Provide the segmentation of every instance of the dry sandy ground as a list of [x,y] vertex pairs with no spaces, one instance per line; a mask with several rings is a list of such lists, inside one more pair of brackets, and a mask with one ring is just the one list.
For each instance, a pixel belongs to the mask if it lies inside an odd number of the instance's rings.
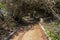
[[25,32],[18,32],[18,35],[14,35],[12,39],[9,40],[47,40],[46,36],[44,32],[40,26],[41,25],[34,25],[31,30],[29,30]]

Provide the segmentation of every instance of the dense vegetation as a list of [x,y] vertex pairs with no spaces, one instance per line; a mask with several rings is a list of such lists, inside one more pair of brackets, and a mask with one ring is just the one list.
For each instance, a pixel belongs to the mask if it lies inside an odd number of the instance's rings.
[[[6,37],[12,32],[13,32],[17,29],[18,29],[20,25],[22,25],[26,26],[31,24],[38,23],[40,20],[41,17],[43,19],[45,23],[54,22],[57,20],[60,20],[60,15],[59,17],[60,13],[60,1],[58,0],[34,0],[36,1],[32,0],[3,0],[1,1],[0,2],[0,35],[1,35],[0,39],[2,40]],[[52,36],[54,39],[51,40],[56,40],[55,37],[55,34],[54,37]],[[57,36],[58,39],[57,40],[59,40],[59,39]],[[58,24],[60,24],[59,22]],[[49,33],[48,35],[50,35]],[[47,29],[48,29],[48,28],[47,27]],[[54,34],[54,33],[53,32],[53,34]],[[60,35],[60,34],[59,33],[59,35]]]
[[49,39],[54,40],[60,40],[60,21],[55,21],[57,22],[52,22],[46,25],[44,25],[45,27],[46,33],[47,31],[47,37],[48,35]]

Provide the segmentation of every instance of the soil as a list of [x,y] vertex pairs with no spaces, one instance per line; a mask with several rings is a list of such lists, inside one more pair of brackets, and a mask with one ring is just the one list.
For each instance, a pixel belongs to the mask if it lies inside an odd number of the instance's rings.
[[14,38],[9,39],[12,40],[48,40],[44,32],[40,26],[41,25],[36,25],[38,24],[34,25],[33,26],[33,27],[27,31],[22,31],[16,32],[18,33],[12,36]]

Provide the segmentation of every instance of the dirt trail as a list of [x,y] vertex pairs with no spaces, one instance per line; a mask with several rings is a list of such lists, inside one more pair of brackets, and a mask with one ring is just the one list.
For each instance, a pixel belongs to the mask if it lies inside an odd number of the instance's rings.
[[44,32],[40,26],[41,25],[34,25],[31,29],[31,30],[24,32],[18,32],[18,35],[14,35],[12,39],[9,40],[47,40],[46,36]]

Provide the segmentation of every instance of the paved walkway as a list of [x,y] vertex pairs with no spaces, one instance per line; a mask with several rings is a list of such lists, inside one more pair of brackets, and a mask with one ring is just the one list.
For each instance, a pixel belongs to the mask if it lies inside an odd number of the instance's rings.
[[34,25],[31,29],[31,30],[24,32],[20,32],[16,33],[19,35],[14,35],[12,39],[9,40],[47,40],[46,36],[44,32],[40,26],[41,25]]

